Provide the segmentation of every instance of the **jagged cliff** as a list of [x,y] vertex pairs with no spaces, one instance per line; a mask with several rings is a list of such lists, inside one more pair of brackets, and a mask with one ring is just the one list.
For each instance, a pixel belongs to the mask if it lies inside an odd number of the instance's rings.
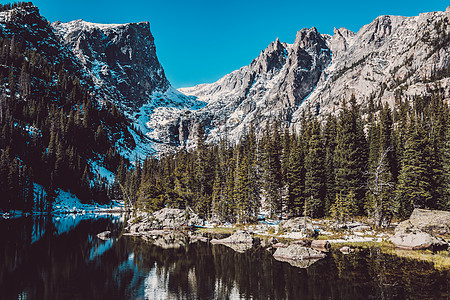
[[[209,103],[206,107],[188,116],[173,117],[172,126],[178,126],[183,133],[182,139],[192,140],[194,130],[185,128],[199,122],[210,129],[209,141],[216,141],[220,138],[225,137],[235,140],[253,123],[257,131],[263,130],[265,121],[276,118],[288,125],[295,125],[300,122],[303,110],[307,109],[314,114],[323,114],[336,111],[344,98],[349,99],[353,93],[363,107],[367,106],[368,98],[393,104],[396,96],[402,95],[408,97],[430,94],[434,90],[438,90],[446,97],[450,97],[449,63],[450,59],[450,8],[443,12],[424,13],[414,17],[388,16],[381,16],[355,33],[343,28],[335,29],[333,36],[319,34],[315,29],[304,29],[298,32],[295,42],[291,45],[277,41],[268,46],[251,64],[229,74],[214,83],[179,89],[186,94],[195,96]],[[161,129],[159,134],[164,135],[167,131]]]
[[181,93],[172,87],[165,75],[164,70],[158,60],[153,36],[148,22],[121,24],[98,24],[77,20],[66,23],[54,22],[52,27],[62,43],[72,50],[85,70],[90,76],[95,85],[95,95],[99,99],[113,102],[123,109],[139,132],[143,133],[134,136],[138,147],[131,155],[144,156],[159,151],[165,151],[175,144],[177,133],[166,127],[169,138],[156,138],[150,134],[157,127],[165,124],[165,120],[161,120],[156,115],[149,124],[149,117],[153,115],[155,111],[161,108],[168,111],[176,113],[189,109],[194,110],[204,106],[204,103]]
[[237,140],[252,124],[258,133],[264,130],[267,120],[279,119],[286,125],[294,126],[299,123],[305,110],[321,115],[337,110],[342,100],[354,94],[363,107],[367,105],[369,99],[393,104],[396,97],[428,94],[434,90],[439,90],[449,98],[450,24],[450,8],[443,12],[424,13],[414,17],[381,16],[355,33],[344,28],[336,29],[333,35],[320,34],[315,28],[299,30],[293,45],[275,40],[249,64],[225,76],[214,83],[176,90],[171,86],[157,57],[154,39],[148,22],[124,24],[96,24],[78,20],[66,23],[56,22],[51,25],[40,15],[35,7],[0,13],[0,17],[6,25],[2,31],[4,35],[12,32],[27,43],[34,43],[54,61],[64,62],[70,70],[78,75],[100,103],[110,101],[122,109],[137,130],[130,130],[138,147],[128,154],[144,156],[153,153],[193,145],[197,124],[205,126],[209,142],[215,142],[222,138]]
[[144,104],[147,103],[153,92],[165,93],[170,85],[158,60],[153,36],[148,22],[125,24],[97,24],[86,22],[81,19],[67,23],[55,22],[52,27],[63,43],[70,47],[85,69],[92,77],[100,93],[113,99],[124,107],[137,110]]

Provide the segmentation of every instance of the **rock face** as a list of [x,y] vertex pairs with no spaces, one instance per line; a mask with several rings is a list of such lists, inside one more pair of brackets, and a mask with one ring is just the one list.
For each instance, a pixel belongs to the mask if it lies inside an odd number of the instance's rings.
[[440,249],[446,249],[449,245],[442,239],[435,236],[438,235],[448,235],[450,226],[450,212],[433,210],[415,209],[409,219],[400,223],[395,230],[395,235],[391,237],[391,240],[397,248],[416,250],[427,249],[439,250]]
[[137,109],[147,102],[150,95],[153,91],[166,92],[170,85],[156,55],[156,49],[153,36],[148,22],[125,24],[97,24],[86,22],[81,19],[66,23],[56,22],[51,25],[59,36],[62,42],[70,48],[79,59],[85,69],[92,77],[99,88],[105,88],[105,92],[120,98],[126,106]]
[[39,10],[36,6],[30,5],[22,7],[18,7],[14,9],[0,12],[0,37],[11,39],[24,44],[24,48],[29,48],[34,49],[50,62],[57,64],[64,64],[67,69],[72,73],[86,80],[86,84],[90,85],[89,77],[85,75],[79,62],[69,49],[65,48],[61,43],[58,36],[54,32],[44,17],[40,15]]
[[[391,16],[380,16],[370,23],[364,26],[356,33],[351,32],[345,28],[335,29],[334,34],[328,41],[333,54],[331,64],[324,70],[315,90],[305,102],[312,107],[320,107],[320,111],[331,112],[343,98],[349,99],[352,93],[365,106],[370,97],[393,104],[397,94],[403,94],[409,96],[430,94],[427,88],[433,90],[433,84],[426,84],[427,80],[433,78],[437,85],[437,89],[444,88],[444,97],[450,97],[450,92],[448,88],[450,82],[448,76],[444,75],[435,76],[441,71],[448,70],[450,58],[450,8],[443,12],[424,13],[413,17]],[[294,114],[293,123],[301,117],[300,110]]]
[[314,28],[299,30],[292,45],[275,40],[249,64],[225,76],[214,83],[176,90],[171,86],[157,57],[154,39],[148,22],[125,24],[96,24],[78,20],[66,23],[56,22],[50,26],[34,5],[0,13],[0,36],[21,39],[27,46],[34,47],[50,61],[63,64],[72,72],[77,74],[89,88],[100,106],[109,100],[125,112],[137,130],[121,128],[114,139],[119,149],[131,159],[183,147],[195,147],[196,130],[199,123],[205,127],[209,142],[216,142],[223,138],[236,142],[252,125],[259,136],[264,131],[267,121],[281,120],[282,124],[298,128],[304,112],[308,110],[320,116],[337,110],[342,99],[348,99],[353,93],[364,110],[369,98],[393,104],[396,96],[428,95],[432,90],[439,90],[444,97],[450,98],[449,64],[450,60],[450,8],[443,12],[424,13],[414,17],[381,16],[355,33],[343,28],[335,29],[333,36],[321,34]]
[[185,139],[192,140],[194,132],[192,127],[197,123],[201,123],[205,128],[210,129],[210,141],[217,141],[221,138],[225,137],[237,139],[252,123],[259,132],[265,127],[266,120],[276,116],[282,116],[284,121],[289,122],[293,113],[301,102],[314,88],[322,72],[331,61],[331,52],[327,45],[326,37],[318,33],[315,28],[298,31],[294,44],[281,43],[278,39],[270,44],[261,54],[248,65],[225,76],[215,83],[200,85],[190,88],[180,89],[184,94],[196,96],[200,100],[208,103],[205,108],[185,118],[178,125],[184,136],[179,136],[183,144]]
[[[278,40],[272,43],[255,59],[248,65],[225,76],[216,82],[179,90],[186,94],[195,96],[200,100],[209,103],[204,108],[190,114],[169,115],[156,112],[156,116],[169,118],[171,131],[178,133],[179,144],[190,146],[194,140],[196,124],[201,123],[209,132],[208,141],[213,142],[225,137],[236,142],[252,123],[256,132],[260,133],[264,130],[266,122],[275,119],[281,120],[284,125],[298,125],[306,109],[320,115],[336,111],[344,98],[348,100],[353,93],[363,108],[367,107],[369,98],[394,104],[396,94],[411,97],[415,95],[429,95],[432,90],[440,90],[444,97],[450,98],[450,80],[448,73],[450,58],[450,8],[443,12],[424,13],[414,17],[380,16],[371,23],[364,26],[356,33],[343,28],[335,29],[333,36],[319,34],[315,28],[298,31],[294,44],[283,43]],[[154,138],[167,139],[165,135],[170,134],[169,128],[161,127],[152,133]]]
[[144,156],[148,154],[153,154],[155,150],[165,151],[167,147],[176,143],[178,134],[170,126],[166,126],[169,138],[158,139],[148,134],[167,122],[155,116],[149,124],[149,117],[156,111],[163,111],[170,114],[175,112],[179,113],[188,109],[194,110],[203,106],[204,103],[177,91],[171,86],[157,57],[154,39],[148,22],[121,24],[98,24],[77,20],[66,23],[56,22],[51,24],[52,28],[60,42],[75,55],[81,65],[80,69],[87,73],[95,86],[94,93],[100,101],[111,101],[128,115],[135,126],[143,135],[136,131],[135,140],[138,148],[129,156],[134,159],[133,155]]
[[180,229],[184,227],[197,226],[203,225],[204,221],[195,214],[193,213],[189,213],[185,210],[177,209],[165,208],[150,214],[144,213],[140,213],[135,217],[129,220],[128,221],[126,229],[132,233],[137,233],[149,231],[153,230],[166,229]]
[[326,257],[326,255],[319,251],[311,248],[303,247],[299,245],[294,244],[284,248],[278,248],[272,256],[277,260],[287,262],[294,266],[301,268],[306,268],[314,263],[319,260]]

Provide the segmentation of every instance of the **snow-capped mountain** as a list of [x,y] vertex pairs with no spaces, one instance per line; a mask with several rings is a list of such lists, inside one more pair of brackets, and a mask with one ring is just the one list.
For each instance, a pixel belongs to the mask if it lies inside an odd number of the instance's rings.
[[[265,121],[276,118],[288,125],[294,125],[300,121],[303,112],[307,107],[312,113],[319,114],[331,112],[340,106],[341,100],[355,94],[357,100],[365,106],[369,97],[393,104],[396,96],[402,94],[409,96],[429,94],[433,90],[441,90],[445,97],[450,97],[449,63],[450,59],[450,7],[444,12],[424,13],[414,17],[388,16],[381,16],[355,33],[343,28],[335,29],[333,36],[319,34],[315,28],[300,30],[293,45],[281,43],[278,39],[267,47],[251,64],[229,74],[214,83],[179,89],[185,94],[195,96],[208,103],[206,107],[188,115],[172,116],[170,126],[179,128],[184,134],[181,138],[193,137],[193,131],[185,127],[200,122],[209,129],[209,141],[216,141],[224,136],[235,140],[253,123],[257,131],[263,130]],[[161,135],[168,131],[161,130]]]
[[166,77],[163,68],[158,60],[153,36],[148,22],[121,24],[98,24],[77,20],[66,23],[54,22],[52,27],[62,43],[71,49],[95,84],[95,94],[99,99],[112,101],[130,117],[135,127],[145,135],[134,134],[138,149],[129,152],[130,156],[137,155],[141,157],[154,153],[155,149],[164,151],[166,145],[174,145],[174,139],[160,139],[156,136],[151,135],[152,131],[166,121],[153,118],[149,124],[149,116],[153,115],[155,110],[178,113],[188,109],[194,110],[206,105],[194,97],[186,96],[172,87]]
[[[442,12],[423,13],[418,16],[411,17],[393,16],[381,16],[355,33],[344,28],[334,29],[334,35],[328,40],[328,44],[333,54],[331,64],[324,70],[314,91],[305,102],[312,107],[320,107],[320,112],[331,112],[343,98],[348,98],[354,93],[360,104],[366,105],[369,98],[378,99],[393,105],[396,97],[400,95],[409,96],[430,94],[431,90],[441,90],[446,98],[450,97],[450,80],[449,76],[450,50],[450,6]],[[298,122],[301,109],[294,113],[293,123]]]
[[[281,43],[278,39],[270,44],[261,54],[248,65],[225,76],[215,83],[199,85],[191,88],[179,89],[184,93],[195,96],[208,103],[206,107],[192,114],[189,118],[199,119],[204,126],[210,130],[210,142],[226,137],[236,139],[252,124],[258,131],[263,129],[267,120],[275,118],[281,118],[283,122],[290,122],[293,114],[304,99],[312,92],[322,73],[331,61],[331,52],[327,45],[327,37],[319,34],[316,28],[299,30],[293,44]],[[187,121],[180,118],[185,123],[179,122],[182,132]]]
[[[355,94],[358,101],[364,105],[369,98],[393,104],[395,97],[401,94],[409,96],[425,94],[440,88],[445,97],[449,97],[449,64],[450,8],[443,12],[424,13],[414,17],[381,16],[355,33],[343,28],[335,29],[333,36],[321,34],[314,28],[299,30],[293,45],[275,40],[249,64],[225,76],[216,82],[178,90],[171,86],[157,57],[154,39],[148,22],[124,24],[96,24],[78,20],[66,23],[56,22],[50,26],[35,7],[16,9],[17,13],[1,12],[0,19],[5,25],[2,31],[5,36],[12,31],[17,38],[21,38],[32,47],[37,44],[51,60],[65,63],[70,70],[83,80],[99,103],[112,102],[123,111],[130,121],[127,131],[118,139],[117,146],[130,158],[166,151],[181,146],[192,147],[197,125],[201,124],[205,127],[210,143],[223,138],[236,140],[253,124],[257,132],[264,130],[267,120],[279,119],[285,125],[296,125],[301,119],[303,110],[308,109],[317,115],[334,111],[340,106],[341,100]],[[134,143],[124,142],[124,138],[131,133]]]

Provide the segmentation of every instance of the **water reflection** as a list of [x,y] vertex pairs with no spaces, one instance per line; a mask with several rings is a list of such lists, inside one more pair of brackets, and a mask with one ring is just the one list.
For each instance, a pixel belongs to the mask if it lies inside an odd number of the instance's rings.
[[[53,217],[41,218],[24,218],[0,221],[0,230],[4,238],[0,246],[0,299],[7,299],[407,299],[448,299],[448,281],[449,271],[436,271],[429,263],[411,261],[382,253],[379,249],[370,249],[347,255],[337,252],[331,252],[328,257],[311,265],[308,269],[301,269],[273,259],[272,254],[263,249],[251,249],[244,253],[239,253],[223,245],[211,245],[201,242],[191,243],[182,236],[175,235],[160,239],[156,238],[145,241],[139,237],[121,236],[122,226],[117,217],[105,216],[97,218],[76,217],[69,221]],[[106,229],[112,232],[112,239],[102,240],[95,236]]]

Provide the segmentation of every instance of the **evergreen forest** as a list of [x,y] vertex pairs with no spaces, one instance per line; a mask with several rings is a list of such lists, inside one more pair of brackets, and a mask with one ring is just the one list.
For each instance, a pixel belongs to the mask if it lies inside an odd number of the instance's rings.
[[448,210],[450,206],[450,139],[449,108],[438,92],[431,97],[397,98],[394,109],[370,99],[364,110],[358,105],[355,96],[342,102],[340,111],[321,118],[305,112],[300,128],[283,128],[280,121],[268,122],[262,135],[258,137],[253,128],[249,128],[247,134],[235,145],[224,140],[217,144],[205,144],[206,136],[203,128],[198,126],[196,149],[189,151],[184,150],[166,154],[159,158],[151,157],[137,163],[135,168],[128,170],[125,165],[120,165],[116,178],[123,188],[123,194],[128,203],[140,209],[152,211],[164,207],[191,208],[205,218],[225,222],[250,222],[256,220],[261,207],[274,217],[285,217],[305,215],[315,218],[329,216],[341,221],[357,216],[368,216],[376,226],[387,226],[393,218],[407,218],[415,207]]
[[[74,71],[70,61],[44,55],[52,52],[29,48],[21,39],[0,37],[0,209],[7,210],[16,209],[25,211],[49,209],[55,196],[55,189],[69,190],[83,201],[95,200],[104,204],[109,201],[106,181],[87,164],[93,161],[99,162],[114,171],[120,163],[128,164],[115,149],[114,145],[118,138],[116,132],[127,132],[128,121],[120,111],[109,102],[101,103],[92,99],[91,93],[84,87],[82,78]],[[134,143],[131,135],[123,137],[126,142]],[[34,183],[39,184],[42,188],[37,190]],[[0,9],[8,9],[8,5]]]

